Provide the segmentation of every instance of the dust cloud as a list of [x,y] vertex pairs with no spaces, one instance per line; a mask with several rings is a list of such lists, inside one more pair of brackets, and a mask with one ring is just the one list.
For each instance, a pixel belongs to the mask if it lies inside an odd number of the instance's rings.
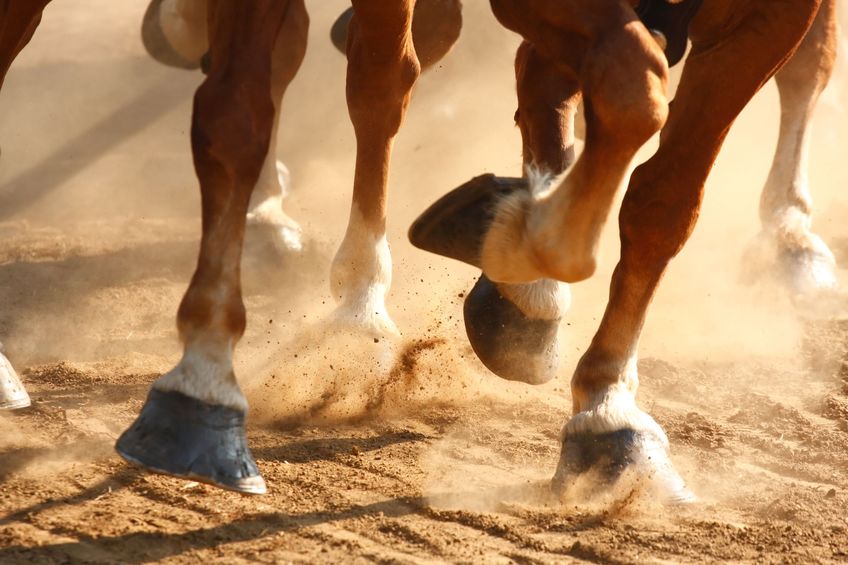
[[[513,56],[519,38],[499,26],[484,2],[466,2],[464,32],[452,54],[422,77],[393,152],[388,235],[394,258],[394,281],[387,305],[403,337],[376,341],[328,326],[333,304],[327,279],[330,260],[346,226],[355,144],[344,100],[345,61],[327,41],[329,26],[346,1],[310,2],[312,24],[306,61],[284,100],[279,156],[292,172],[293,187],[286,211],[301,223],[309,242],[303,255],[282,257],[253,251],[258,234],[250,233],[244,266],[248,329],[237,352],[237,372],[252,404],[252,422],[261,426],[338,425],[412,416],[438,405],[459,406],[461,415],[443,426],[420,463],[427,475],[423,489],[437,506],[493,511],[505,504],[550,505],[543,491],[558,458],[557,435],[570,410],[569,377],[603,315],[610,276],[618,255],[617,225],[611,220],[603,237],[601,262],[594,278],[573,287],[573,307],[560,331],[563,367],[554,382],[535,388],[500,381],[483,369],[465,342],[460,299],[477,277],[473,269],[413,250],[404,236],[411,221],[438,196],[480,173],[521,174],[520,138],[512,120],[515,107]],[[13,67],[0,98],[0,235],[0,335],[17,367],[132,357],[139,387],[179,359],[173,315],[193,269],[199,232],[199,197],[187,138],[192,93],[202,75],[160,67],[145,56],[137,36],[144,3],[67,0],[48,9],[40,31]],[[639,400],[671,433],[675,460],[695,489],[724,500],[733,493],[720,489],[721,479],[740,470],[712,466],[713,475],[702,480],[704,446],[731,433],[712,422],[702,423],[690,414],[742,414],[749,393],[763,413],[809,409],[809,399],[828,390],[821,376],[811,377],[801,347],[804,328],[784,294],[764,282],[749,287],[740,283],[742,253],[758,232],[758,200],[776,142],[779,112],[775,87],[768,85],[739,117],[710,178],[699,224],[688,245],[670,267],[649,316],[641,346],[643,389]],[[815,117],[810,176],[815,205],[814,227],[845,263],[848,169],[844,165],[848,118],[844,103],[848,73],[843,49],[838,72]],[[1,419],[4,445],[19,432]]]

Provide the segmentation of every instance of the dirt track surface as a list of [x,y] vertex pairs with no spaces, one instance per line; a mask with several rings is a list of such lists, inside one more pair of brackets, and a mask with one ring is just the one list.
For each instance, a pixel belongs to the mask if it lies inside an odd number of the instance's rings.
[[[344,61],[327,46],[329,24],[344,2],[325,2],[313,9],[311,46],[304,70],[289,94],[280,150],[296,179],[289,212],[303,222],[310,240],[303,255],[280,257],[270,253],[261,233],[250,233],[244,268],[249,329],[238,350],[237,369],[253,406],[248,435],[270,494],[253,498],[138,471],[112,453],[113,440],[136,416],[151,382],[180,358],[172,318],[193,267],[199,230],[198,201],[186,136],[191,93],[200,76],[158,67],[142,54],[136,31],[144,3],[68,0],[51,8],[39,33],[12,72],[0,99],[0,336],[35,401],[32,409],[0,416],[0,563],[221,562],[596,562],[848,562],[848,324],[839,308],[828,319],[802,320],[781,293],[764,283],[752,288],[736,284],[743,245],[756,233],[756,201],[769,161],[776,121],[774,91],[767,90],[739,122],[712,177],[700,227],[662,286],[642,343],[640,404],[667,430],[675,464],[701,501],[686,508],[664,508],[643,500],[579,507],[552,499],[546,487],[559,455],[558,433],[571,407],[567,379],[597,324],[617,250],[614,221],[604,239],[604,262],[594,280],[575,287],[575,303],[561,334],[566,365],[555,382],[536,388],[496,380],[474,359],[461,330],[461,296],[473,283],[473,271],[413,251],[402,237],[411,218],[442,192],[485,170],[514,175],[520,163],[518,135],[511,123],[514,99],[510,64],[516,38],[499,29],[482,5],[466,7],[467,26],[460,44],[443,66],[423,78],[395,155],[390,233],[396,268],[390,306],[404,338],[378,341],[333,330],[326,321],[332,307],[326,280],[330,257],[343,232],[352,166],[352,133],[346,121],[343,94]],[[845,114],[826,106],[818,123],[811,177],[817,201],[816,225],[843,265],[848,264],[846,225]]]

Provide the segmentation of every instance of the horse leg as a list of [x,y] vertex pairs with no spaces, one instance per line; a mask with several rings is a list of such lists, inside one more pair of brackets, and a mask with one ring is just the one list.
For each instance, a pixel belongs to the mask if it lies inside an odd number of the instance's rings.
[[[458,39],[462,28],[462,4],[460,0],[417,0],[413,14],[412,33],[415,50],[422,71],[426,71],[446,55]],[[353,8],[348,8],[335,21],[331,30],[331,41],[340,52],[346,53],[349,27],[349,23],[353,15]]]
[[[556,376],[559,364],[558,330],[560,321],[570,305],[570,293],[568,285],[549,279],[544,279],[522,284],[494,283],[483,273],[465,299],[464,316],[468,339],[474,351],[487,368],[502,378],[534,384],[544,383]],[[516,58],[516,72],[518,103],[516,120],[522,134],[524,174],[552,179],[567,169],[574,161],[574,120],[581,96],[577,76],[538,51],[531,43],[525,41],[519,48]]]
[[[564,178],[554,187],[542,177],[529,190],[491,189],[467,183],[430,208],[409,231],[415,245],[477,265],[491,280],[504,283],[527,283],[544,277],[572,283],[589,277],[595,270],[598,241],[616,193],[636,151],[663,125],[667,112],[666,92],[667,68],[663,54],[627,2],[578,3],[563,5],[552,0],[538,0],[531,11],[519,0],[491,0],[494,13],[505,26],[520,33],[539,50],[562,67],[574,69],[582,86],[586,109],[586,147]],[[453,244],[455,253],[451,255],[438,249],[444,238],[463,241],[463,245]],[[459,238],[450,233],[459,226],[464,226]],[[587,38],[581,26],[591,30],[592,37]],[[489,211],[471,214],[469,208]]]
[[633,173],[620,213],[621,257],[612,279],[609,300],[603,320],[590,346],[578,364],[572,380],[574,416],[564,426],[562,454],[553,483],[555,490],[565,494],[584,472],[593,469],[611,482],[629,467],[667,501],[684,501],[692,498],[667,456],[668,440],[659,425],[636,405],[635,396],[638,385],[637,345],[649,305],[668,262],[679,252],[693,229],[701,202],[704,184],[729,127],[746,104],[795,49],[815,15],[819,2],[815,0],[778,5],[768,0],[757,0],[747,5],[744,11],[735,13],[735,25],[715,24],[716,16],[705,3],[699,16],[710,25],[693,26],[693,45],[656,154]]
[[298,223],[283,211],[283,201],[288,193],[289,180],[288,169],[276,158],[277,138],[283,98],[289,85],[296,75],[306,53],[309,25],[309,18],[303,0],[297,0],[292,6],[280,34],[272,56],[272,97],[275,113],[272,132],[268,151],[263,163],[259,178],[252,196],[247,218],[248,224],[270,229],[273,243],[282,251],[302,251],[302,231]]
[[762,230],[747,258],[752,272],[762,272],[763,261],[778,263],[778,273],[789,288],[793,296],[815,298],[818,291],[836,288],[835,259],[825,243],[811,229],[812,201],[809,190],[807,175],[811,119],[819,97],[827,84],[833,70],[837,43],[836,0],[825,0],[811,28],[795,53],[775,76],[780,95],[781,113],[780,130],[776,153],[760,200],[760,215]]
[[116,448],[124,458],[154,471],[200,480],[222,487],[248,493],[263,493],[266,487],[246,444],[244,425],[247,403],[236,381],[232,361],[234,346],[244,331],[246,320],[240,285],[240,262],[248,203],[266,155],[273,126],[274,104],[271,98],[272,55],[278,34],[295,11],[296,0],[257,0],[249,4],[225,1],[210,3],[210,62],[207,77],[195,95],[191,137],[195,167],[201,186],[203,231],[197,267],[178,311],[178,329],[184,345],[184,356],[176,367],[156,381],[138,419],[118,440]]
[[391,283],[391,258],[386,235],[386,206],[389,164],[393,140],[399,129],[420,71],[411,36],[412,16],[415,0],[403,0],[387,3],[377,0],[353,0],[354,14],[349,27],[347,89],[348,108],[355,132],[357,148],[352,203],[347,231],[332,264],[331,275],[331,292],[339,302],[337,316],[342,322],[352,324],[376,335],[397,334],[397,330],[386,309],[385,298]]
[[[30,40],[41,19],[42,11],[50,0],[0,0],[0,90],[6,75],[14,59]],[[0,410],[8,410],[24,408],[32,403],[14,368],[3,353],[0,344]]]

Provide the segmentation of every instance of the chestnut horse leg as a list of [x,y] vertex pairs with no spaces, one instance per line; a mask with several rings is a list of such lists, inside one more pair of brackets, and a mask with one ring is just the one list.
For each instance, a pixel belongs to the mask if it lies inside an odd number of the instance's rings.
[[[501,292],[478,288],[469,298],[485,297],[482,307],[466,308],[466,327],[476,354],[499,376],[532,383],[548,380],[556,373],[556,324],[568,302],[555,284],[536,281],[547,279],[572,282],[588,277],[594,269],[599,237],[618,189],[636,151],[663,125],[667,111],[666,90],[667,68],[663,54],[627,2],[612,0],[596,3],[533,2],[535,12],[517,0],[491,0],[494,13],[505,26],[522,34],[530,46],[519,60],[519,122],[523,134],[525,159],[556,173],[571,161],[574,117],[581,90],[585,100],[586,142],[584,151],[563,178],[556,181],[548,175],[533,175],[530,184],[480,177],[455,190],[430,207],[410,228],[410,239],[415,246],[481,267],[487,279],[501,284]],[[547,303],[545,310],[531,313],[532,308]],[[589,28],[594,36],[587,40],[584,30]],[[533,290],[522,295],[509,289]]]
[[812,201],[809,190],[807,174],[811,119],[819,97],[827,84],[834,66],[837,43],[836,0],[825,0],[810,30],[795,53],[775,76],[781,103],[781,116],[779,140],[769,176],[761,196],[760,217],[763,228],[748,259],[753,270],[762,272],[762,261],[777,261],[779,275],[788,286],[793,296],[815,299],[819,291],[836,288],[835,259],[826,245],[811,229]]
[[288,193],[288,170],[282,162],[277,160],[277,139],[282,103],[287,88],[298,72],[306,52],[309,26],[309,18],[303,0],[297,0],[292,6],[272,55],[272,97],[275,113],[272,132],[268,151],[263,163],[259,178],[252,196],[247,217],[248,224],[271,230],[270,238],[281,251],[302,251],[302,230],[298,223],[283,211],[283,201]]
[[[415,49],[422,71],[425,71],[437,63],[448,53],[459,37],[462,26],[462,4],[460,0],[417,0],[413,14],[412,34]],[[347,54],[347,41],[350,21],[353,14],[353,8],[347,8],[334,23],[331,30],[331,40],[338,50]]]
[[[248,224],[265,230],[274,246],[282,252],[302,251],[302,231],[298,223],[283,211],[283,202],[288,194],[289,180],[288,168],[276,158],[277,136],[281,105],[286,89],[296,74],[305,54],[309,21],[305,7],[299,5],[286,25],[294,34],[279,41],[275,47],[272,64],[272,95],[275,105],[275,121],[268,152],[252,196],[247,218]],[[166,65],[190,69],[199,68],[204,54],[208,51],[207,10],[208,0],[151,0],[142,25],[142,38],[146,49],[153,58]]]
[[195,95],[191,137],[195,167],[201,185],[203,230],[197,267],[178,312],[178,329],[185,348],[183,358],[174,369],[156,381],[138,419],[118,440],[116,448],[123,457],[158,472],[204,481],[218,486],[247,493],[265,493],[265,484],[247,447],[243,423],[248,403],[237,384],[232,363],[234,346],[243,333],[246,320],[240,285],[240,262],[248,204],[266,155],[273,127],[274,105],[271,95],[272,55],[278,34],[303,4],[294,0],[258,0],[248,3],[225,1],[210,2],[210,59],[207,77]]
[[[510,186],[486,187],[486,182],[470,183],[450,193],[424,213],[410,230],[410,239],[417,246],[479,266],[492,281],[504,283],[527,283],[544,277],[572,283],[587,278],[594,272],[599,238],[618,188],[636,151],[663,125],[667,114],[666,88],[667,66],[662,52],[638,18],[629,2],[614,0],[588,3],[536,0],[529,4],[518,0],[491,0],[493,11],[501,23],[524,36],[534,47],[561,67],[575,74],[581,85],[586,108],[586,148],[562,180],[554,186],[539,181],[528,190],[515,190]],[[465,244],[448,243],[458,239]]]
[[[613,276],[607,309],[593,341],[579,363],[572,380],[574,416],[564,425],[562,452],[553,487],[563,493],[586,470],[600,467],[611,480],[629,465],[658,489],[658,496],[668,501],[682,501],[692,498],[667,456],[668,442],[660,426],[636,405],[638,339],[652,298],[668,262],[679,252],[694,227],[702,197],[704,184],[729,127],[754,94],[775,73],[801,41],[818,8],[818,0],[778,4],[768,0],[753,0],[733,16],[738,17],[732,27],[714,23],[722,17],[711,12],[707,2],[693,25],[693,47],[683,71],[681,82],[656,154],[633,173],[620,213],[621,257]],[[698,27],[699,20],[710,23]]]
[[393,140],[401,124],[420,70],[411,35],[414,0],[400,0],[388,3],[381,0],[353,0],[355,12],[349,26],[348,49],[347,99],[350,116],[355,130],[357,148],[352,203],[347,231],[332,264],[331,275],[331,292],[338,301],[337,319],[378,336],[396,334],[397,330],[386,309],[385,298],[391,283],[391,258],[386,235],[386,206],[389,164]]
[[[6,75],[14,59],[30,40],[40,21],[42,12],[50,0],[0,0],[0,90]],[[31,401],[15,370],[2,351],[2,346],[0,346],[0,410],[8,410],[24,408],[30,405]]]
[[[474,351],[487,368],[502,378],[534,384],[544,383],[556,376],[559,365],[558,327],[570,304],[569,285],[548,279],[516,284],[494,283],[483,274],[465,299],[464,318],[468,337]],[[565,171],[574,162],[574,121],[581,97],[577,76],[537,50],[531,43],[525,41],[519,48],[516,58],[516,72],[518,103],[516,120],[522,134],[524,173],[538,178],[530,182],[544,182]]]

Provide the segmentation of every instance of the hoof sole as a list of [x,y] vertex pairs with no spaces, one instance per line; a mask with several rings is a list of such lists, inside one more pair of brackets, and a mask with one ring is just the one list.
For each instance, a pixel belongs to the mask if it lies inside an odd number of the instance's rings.
[[450,258],[455,259],[480,268],[480,252],[484,238],[490,226],[496,205],[502,198],[519,190],[529,190],[526,179],[497,177],[491,173],[477,177],[450,192],[438,200],[416,219],[409,231],[409,239],[412,244],[420,249]]
[[25,408],[31,405],[31,400],[26,390],[8,359],[0,352],[0,410],[12,410]]
[[151,0],[146,10],[142,21],[141,36],[143,45],[150,56],[155,60],[167,66],[191,70],[200,69],[200,61],[187,60],[173,48],[162,30],[159,18],[160,8],[163,0]]
[[558,339],[559,320],[530,319],[514,304],[500,293],[497,287],[485,275],[481,275],[471,292],[467,295],[464,305],[464,317],[467,336],[474,352],[485,366],[496,375],[507,380],[524,382],[530,384],[542,384],[552,379],[556,374],[559,364]]
[[601,434],[584,433],[567,435],[564,440],[559,464],[551,486],[554,493],[560,496],[567,495],[572,487],[582,478],[590,474],[597,488],[611,487],[628,471],[634,471],[634,477],[648,493],[666,504],[679,504],[693,502],[695,498],[671,463],[664,443],[653,434],[625,429]]
[[244,428],[244,413],[227,407],[208,404],[180,393],[153,389],[135,422],[121,435],[116,444],[116,451],[126,460],[158,473],[199,481],[238,492],[252,494],[265,494],[266,487],[247,445]]

